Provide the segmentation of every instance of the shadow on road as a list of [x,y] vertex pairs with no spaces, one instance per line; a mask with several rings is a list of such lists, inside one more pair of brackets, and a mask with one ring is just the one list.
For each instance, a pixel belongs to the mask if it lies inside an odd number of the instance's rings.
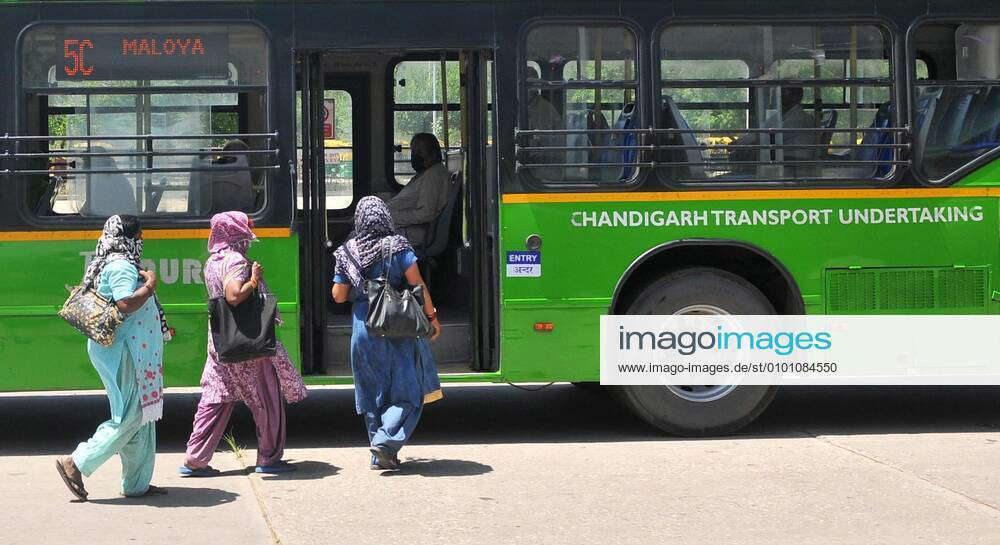
[[166,495],[135,498],[122,497],[102,499],[90,499],[90,503],[106,505],[146,505],[159,508],[208,507],[213,507],[234,502],[240,495],[229,491],[212,488],[194,487],[184,487],[169,487]]
[[[412,444],[465,444],[693,440],[666,436],[635,418],[600,389],[584,389],[563,383],[537,392],[525,391],[502,385],[446,386],[444,399],[426,407]],[[992,430],[1000,428],[1000,387],[798,387],[782,389],[768,410],[758,420],[731,438],[803,437],[813,434],[835,435],[962,432]],[[5,422],[0,428],[0,455],[68,453],[108,417],[108,404],[105,396],[89,393],[72,395],[0,396],[0,414]],[[312,389],[307,400],[288,407],[287,448],[363,447],[367,445],[363,422],[355,413],[352,389]],[[167,393],[164,419],[157,426],[159,452],[183,452],[199,394]],[[248,411],[240,405],[230,422],[239,441],[253,448],[256,433]],[[322,478],[336,473],[337,468],[303,465],[295,478]]]
[[472,461],[463,460],[443,459],[404,458],[398,470],[381,472],[381,476],[399,476],[418,475],[424,477],[449,477],[482,475],[493,471],[492,466]]
[[[308,460],[304,461],[288,460],[296,467],[296,471],[278,474],[271,474],[262,476],[262,480],[280,480],[284,481],[307,480],[317,480],[336,475],[341,468],[325,462]],[[249,474],[255,472],[255,466],[248,466],[245,471]]]

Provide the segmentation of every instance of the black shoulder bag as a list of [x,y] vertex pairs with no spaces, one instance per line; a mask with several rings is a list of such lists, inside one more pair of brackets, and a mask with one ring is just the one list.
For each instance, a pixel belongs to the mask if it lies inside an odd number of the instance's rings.
[[369,299],[369,309],[365,321],[368,331],[375,336],[394,338],[409,338],[413,339],[429,337],[433,334],[433,329],[423,310],[423,286],[405,287],[401,290],[394,289],[388,281],[388,270],[391,265],[388,254],[388,247],[383,244],[383,258],[385,265],[380,276],[375,279],[364,279],[364,270],[349,248],[345,244],[345,252],[348,258],[361,274],[367,285],[363,288]]
[[256,291],[235,308],[229,305],[224,295],[209,300],[209,313],[212,338],[218,359],[225,363],[238,363],[269,356],[273,356],[276,352],[275,322],[277,301],[275,296]]

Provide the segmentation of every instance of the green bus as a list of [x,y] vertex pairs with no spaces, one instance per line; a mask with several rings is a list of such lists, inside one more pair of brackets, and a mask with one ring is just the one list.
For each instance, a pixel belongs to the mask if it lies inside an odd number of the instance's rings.
[[[143,217],[147,263],[160,276],[160,296],[177,332],[165,362],[167,386],[197,386],[205,358],[207,317],[202,273],[210,215],[235,208],[251,214],[262,238],[251,253],[263,263],[285,319],[279,334],[311,385],[350,383],[348,308],[330,302],[331,250],[351,233],[353,205],[364,195],[393,195],[411,179],[406,142],[416,132],[433,132],[442,142],[453,177],[449,205],[417,246],[445,331],[434,347],[444,382],[595,382],[599,376],[599,317],[608,314],[990,314],[1000,311],[1000,292],[991,274],[1000,264],[1000,19],[986,3],[967,0],[722,1],[682,0],[261,1],[196,2],[0,2],[0,84],[0,391],[99,388],[81,338],[55,315],[71,286],[79,281],[105,217],[118,212]],[[762,412],[776,393],[771,386],[696,385],[683,387],[618,387],[613,392],[639,416],[667,432],[690,435],[732,433]],[[351,169],[326,167],[340,157],[351,157]]]

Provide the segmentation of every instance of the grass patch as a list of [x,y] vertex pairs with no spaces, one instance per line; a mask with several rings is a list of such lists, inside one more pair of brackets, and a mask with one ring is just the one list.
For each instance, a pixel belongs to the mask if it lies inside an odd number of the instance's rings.
[[237,458],[237,459],[243,460],[243,451],[245,446],[240,444],[235,436],[234,432],[231,429],[229,432],[223,435],[223,440],[227,447]]

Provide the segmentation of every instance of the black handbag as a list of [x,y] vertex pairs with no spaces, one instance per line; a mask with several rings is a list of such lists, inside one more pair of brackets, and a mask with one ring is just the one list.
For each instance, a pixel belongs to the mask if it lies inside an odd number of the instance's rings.
[[[434,331],[423,310],[423,286],[406,287],[401,290],[393,289],[387,278],[389,256],[383,255],[385,265],[380,276],[375,279],[368,279],[364,288],[369,300],[369,308],[365,323],[370,334],[381,337],[414,339],[430,337]],[[364,275],[364,270],[349,249],[345,247],[346,253],[354,266]],[[388,254],[388,248],[383,244],[384,254]]]
[[277,300],[275,296],[256,291],[236,307],[231,307],[224,296],[210,299],[209,304],[210,325],[214,347],[219,361],[226,363],[238,363],[269,356],[276,355],[276,342],[275,325]]

